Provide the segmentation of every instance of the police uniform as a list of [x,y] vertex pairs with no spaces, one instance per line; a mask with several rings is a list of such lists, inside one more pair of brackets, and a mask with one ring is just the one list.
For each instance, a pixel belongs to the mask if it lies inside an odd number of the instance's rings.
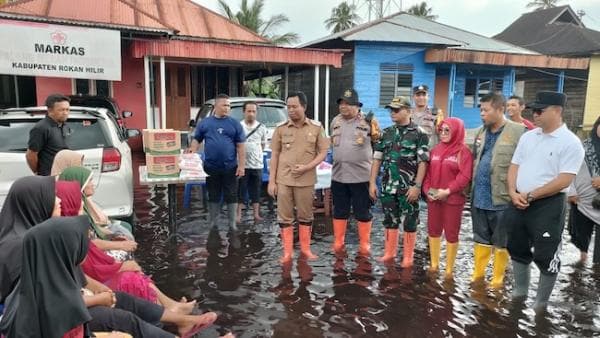
[[[429,144],[430,150],[436,143],[437,145],[438,141],[436,130],[436,118],[429,107],[426,107],[423,112],[419,112],[413,111],[411,118],[412,122],[423,129],[428,136],[429,140]],[[420,85],[413,88],[413,93],[416,94],[420,92],[428,93],[428,86],[424,85]]]
[[292,175],[293,168],[297,165],[305,165],[312,161],[320,152],[325,151],[329,148],[330,143],[320,122],[305,118],[301,127],[296,127],[293,122],[289,120],[278,125],[272,136],[271,149],[279,154],[277,170],[275,178],[277,185],[277,207],[278,221],[281,227],[290,226],[294,220],[294,208],[296,209],[298,222],[303,225],[312,225],[313,215],[314,186],[316,182],[316,169],[314,168],[297,177]]
[[[370,248],[370,237],[372,216],[370,211],[372,203],[368,192],[369,185],[370,171],[372,164],[372,141],[374,137],[370,121],[366,120],[365,115],[359,111],[355,117],[347,119],[340,113],[333,120],[331,124],[331,138],[333,147],[333,163],[331,188],[333,200],[333,209],[334,251],[342,250],[344,243],[346,230],[351,209],[358,224],[357,228],[360,242],[359,252],[364,255],[368,255]],[[356,91],[348,88],[337,101],[338,105],[343,101],[356,109],[362,105],[359,101]]]

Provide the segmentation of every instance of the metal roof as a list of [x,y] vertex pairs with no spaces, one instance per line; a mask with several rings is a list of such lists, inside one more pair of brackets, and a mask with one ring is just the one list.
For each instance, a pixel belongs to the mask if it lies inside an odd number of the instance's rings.
[[17,20],[24,17],[30,20],[92,26],[153,32],[173,32],[183,36],[257,43],[268,43],[266,39],[251,31],[206,8],[187,0],[18,0],[0,6],[0,15],[7,18],[11,15],[16,15]]
[[409,14],[404,12],[400,12],[384,18],[360,25],[338,33],[301,45],[302,47],[319,45],[331,40],[340,39],[347,41],[367,41],[401,43],[433,45],[442,45],[451,48],[479,51],[521,54],[539,54],[536,52],[494,39]]
[[532,49],[532,50],[549,55],[582,55],[589,56],[600,50],[600,32],[586,28],[576,14],[569,5],[542,10],[538,10],[523,14],[503,31],[494,38]]

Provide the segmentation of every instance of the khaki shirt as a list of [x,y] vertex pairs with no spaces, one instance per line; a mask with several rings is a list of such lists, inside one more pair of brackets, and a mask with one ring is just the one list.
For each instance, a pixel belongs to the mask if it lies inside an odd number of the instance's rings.
[[295,165],[302,165],[310,163],[321,152],[328,150],[330,143],[320,122],[305,118],[304,122],[300,128],[296,127],[291,120],[289,120],[279,125],[275,130],[272,136],[271,146],[271,150],[279,152],[278,166],[276,176],[276,183],[291,186],[310,186],[316,184],[316,167],[306,172],[299,177],[294,177],[291,172]]
[[341,115],[337,115],[333,120],[331,124],[331,136],[333,147],[333,161],[332,180],[342,183],[360,183],[369,181],[373,153],[371,143],[371,126],[364,118],[363,114],[359,112],[358,116],[350,120],[344,119]]

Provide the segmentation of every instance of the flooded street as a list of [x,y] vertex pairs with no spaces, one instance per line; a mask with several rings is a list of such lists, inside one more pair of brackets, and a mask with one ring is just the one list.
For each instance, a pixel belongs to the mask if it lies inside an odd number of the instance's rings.
[[[401,249],[395,265],[385,265],[375,260],[383,251],[382,213],[376,206],[372,238],[372,256],[367,258],[356,255],[358,244],[355,223],[349,226],[346,239],[347,256],[338,258],[331,252],[332,232],[331,219],[316,215],[313,232],[313,251],[320,258],[313,262],[299,261],[297,243],[293,265],[283,268],[278,262],[281,251],[276,215],[263,204],[264,223],[253,224],[250,212],[244,214],[244,223],[236,234],[227,232],[225,213],[220,216],[220,231],[210,231],[206,221],[207,215],[198,190],[194,191],[191,209],[182,210],[183,187],[179,187],[179,241],[169,240],[166,187],[151,188],[137,185],[136,175],[135,206],[138,219],[136,238],[140,245],[136,257],[145,270],[168,295],[197,299],[203,311],[217,311],[220,315],[216,325],[204,333],[205,338],[233,330],[237,337],[458,337],[524,337],[528,336],[585,337],[600,336],[600,267],[592,268],[589,261],[585,267],[577,267],[578,252],[566,236],[563,245],[563,265],[546,314],[537,316],[531,309],[511,303],[510,298],[512,276],[508,271],[505,289],[497,291],[487,289],[485,285],[471,286],[469,282],[472,269],[472,237],[469,213],[464,213],[454,281],[445,281],[443,275],[445,256],[442,251],[441,274],[432,274],[427,271],[428,257],[425,212],[421,213],[414,268],[400,269]],[[532,285],[526,306],[532,305],[538,278],[537,268],[532,268]]]

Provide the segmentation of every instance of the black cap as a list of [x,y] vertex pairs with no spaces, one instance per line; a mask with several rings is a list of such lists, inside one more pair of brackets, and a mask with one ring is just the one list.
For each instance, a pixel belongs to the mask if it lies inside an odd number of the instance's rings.
[[413,87],[413,94],[416,94],[420,92],[424,92],[427,93],[429,89],[427,85],[423,84]]
[[557,92],[551,91],[541,91],[536,94],[536,98],[535,102],[529,103],[525,107],[532,109],[543,109],[549,106],[559,106],[564,107],[566,103],[567,97],[565,94]]
[[352,88],[345,90],[342,95],[337,99],[336,103],[339,105],[342,100],[347,102],[350,105],[359,106],[357,107],[362,107],[363,104],[359,101],[359,97],[357,92]]

